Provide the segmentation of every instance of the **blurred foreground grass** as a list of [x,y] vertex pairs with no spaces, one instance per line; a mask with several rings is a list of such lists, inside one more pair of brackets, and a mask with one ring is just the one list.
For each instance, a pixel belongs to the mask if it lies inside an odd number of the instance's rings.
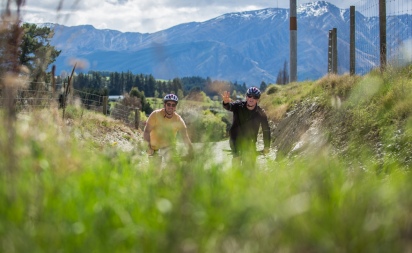
[[[143,144],[136,141],[136,148],[128,152],[122,151],[113,143],[102,145],[93,139],[96,132],[110,134],[110,127],[116,128],[115,122],[94,113],[68,108],[66,120],[61,121],[61,111],[54,109],[19,115],[14,124],[6,124],[8,119],[4,111],[0,111],[0,252],[268,252],[412,252],[412,209],[410,161],[411,115],[410,103],[411,83],[408,74],[400,79],[389,77],[381,83],[372,76],[358,81],[349,78],[349,84],[336,77],[321,80],[317,82],[278,88],[273,86],[273,94],[264,94],[263,101],[273,118],[284,114],[293,103],[312,96],[320,100],[325,111],[334,112],[327,123],[340,123],[329,129],[329,144],[316,152],[301,156],[280,156],[255,169],[224,169],[220,163],[209,164],[215,158],[206,152],[197,155],[193,162],[177,162],[174,169],[159,170],[148,167]],[[378,158],[372,153],[375,143],[379,143],[382,151]],[[341,106],[330,103],[332,97],[343,100]],[[378,83],[373,95],[368,83]],[[331,147],[342,147],[343,152],[332,152]]]
[[[207,154],[199,155],[193,162],[180,164],[174,169],[161,171],[147,167],[143,157],[139,152],[122,152],[109,147],[99,151],[76,140],[72,131],[64,125],[49,123],[59,118],[50,113],[39,113],[34,120],[24,117],[16,122],[17,135],[14,147],[1,147],[15,149],[17,159],[14,171],[9,171],[1,162],[0,215],[0,252],[408,252],[411,248],[411,176],[409,172],[398,167],[392,168],[389,173],[381,174],[367,168],[356,170],[350,169],[336,157],[330,158],[322,154],[312,157],[268,161],[267,166],[252,170],[240,170],[235,168],[223,171],[219,163],[204,170],[204,165],[211,157]],[[6,137],[8,130],[1,127],[1,137]]]

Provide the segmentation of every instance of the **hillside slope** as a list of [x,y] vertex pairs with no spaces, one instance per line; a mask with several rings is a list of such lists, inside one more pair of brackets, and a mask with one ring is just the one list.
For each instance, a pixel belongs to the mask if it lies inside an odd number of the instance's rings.
[[390,70],[383,74],[373,72],[363,77],[339,76],[327,76],[315,82],[296,83],[284,86],[270,86],[262,98],[262,105],[267,111],[273,122],[273,145],[282,155],[307,154],[316,155],[323,151],[331,155],[335,155],[353,165],[358,161],[360,166],[366,161],[381,169],[389,163],[409,168],[412,164],[412,95],[411,66],[402,69]]

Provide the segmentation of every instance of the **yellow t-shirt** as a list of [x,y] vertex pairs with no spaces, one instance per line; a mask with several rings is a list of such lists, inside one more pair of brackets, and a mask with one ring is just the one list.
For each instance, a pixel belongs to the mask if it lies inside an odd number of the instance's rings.
[[162,148],[170,146],[175,144],[176,140],[176,135],[178,131],[186,129],[186,126],[181,116],[176,113],[170,118],[165,117],[165,113],[164,109],[159,109],[152,112],[147,120],[146,127],[149,127],[150,131],[150,142],[152,149],[156,150]]

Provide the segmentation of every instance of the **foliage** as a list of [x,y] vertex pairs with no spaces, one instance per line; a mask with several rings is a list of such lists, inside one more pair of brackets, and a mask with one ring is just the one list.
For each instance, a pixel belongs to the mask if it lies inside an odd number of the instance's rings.
[[150,106],[154,110],[158,109],[163,108],[163,99],[159,98],[147,98],[147,101]]
[[211,100],[208,98],[204,92],[199,89],[192,89],[189,93],[186,98],[187,100],[191,100],[201,102],[206,103]]
[[288,64],[286,60],[284,63],[283,69],[281,70],[279,70],[276,81],[276,84],[284,85],[289,83],[289,82]]
[[[322,120],[321,131],[327,135],[327,144],[317,149],[316,153],[261,159],[256,168],[225,167],[230,157],[224,157],[223,162],[215,158],[223,152],[204,146],[195,152],[195,159],[184,161],[177,158],[164,170],[150,167],[144,151],[145,144],[128,129],[118,136],[112,132],[125,126],[100,114],[86,111],[74,106],[68,106],[63,120],[57,106],[44,110],[35,110],[16,114],[13,106],[0,109],[0,252],[281,252],[409,252],[412,246],[411,226],[412,222],[411,211],[412,119],[411,99],[412,93],[411,66],[382,73],[373,72],[363,77],[327,76],[316,82],[294,83],[280,87],[269,85],[268,92],[262,95],[260,103],[273,121],[280,122],[303,106],[316,104],[319,111],[312,112]],[[205,107],[216,106],[220,101],[181,101],[178,108],[186,121],[194,126],[194,132],[201,141],[213,140],[224,133],[226,117],[222,113],[206,111]],[[130,93],[131,97],[142,92],[147,96],[155,91],[150,88],[160,84],[152,77],[139,76],[147,85]],[[130,151],[120,149],[118,143],[104,141],[110,137],[120,141],[135,140]],[[9,77],[3,81],[10,86],[11,81]],[[179,88],[179,82],[175,79],[174,86]],[[236,90],[227,89],[236,95]]]
[[220,96],[224,91],[228,91],[244,93],[246,92],[246,84],[240,85],[236,82],[234,83],[226,81],[217,80],[213,80],[209,77],[205,79],[201,77],[183,77],[181,80],[183,84],[183,87],[186,93],[195,90],[203,91],[207,96],[212,97],[217,95]]
[[386,171],[388,164],[397,164],[409,168],[412,164],[411,144],[412,134],[408,125],[412,117],[412,83],[408,77],[410,66],[398,69],[389,69],[383,74],[377,71],[373,71],[364,77],[344,75],[343,76],[329,75],[317,81],[289,85],[280,87],[270,85],[267,92],[261,97],[261,104],[266,110],[270,119],[277,123],[302,104],[317,104],[321,110],[317,113],[321,115],[323,130],[327,134],[329,142],[336,153],[346,158],[351,167],[357,165],[363,166],[366,162],[364,156],[368,155],[370,164],[378,171]]
[[134,74],[129,71],[120,73],[116,72],[110,72],[88,71],[88,73],[84,73],[80,72],[74,79],[74,88],[80,90],[91,90],[95,94],[101,93],[102,89],[108,89],[109,95],[117,95],[122,94],[125,92],[129,93],[134,88],[135,88],[144,93],[145,97],[163,98],[167,94],[171,93],[176,94],[181,98],[188,95],[192,90],[201,91],[209,97],[220,96],[222,92],[226,90],[236,92],[243,94],[246,90],[245,84],[241,85],[225,81],[206,79],[199,77],[191,77],[175,78],[171,80],[167,80],[155,79],[152,75]]
[[[348,168],[340,157],[328,157],[325,152],[309,157],[278,159],[256,169],[248,168],[223,170],[220,162],[206,167],[214,157],[204,149],[194,160],[183,163],[176,162],[176,167],[161,171],[148,167],[146,156],[140,154],[138,144],[136,151],[122,152],[111,146],[100,147],[86,144],[92,131],[115,123],[87,114],[80,118],[73,112],[70,125],[66,125],[55,112],[38,113],[35,117],[21,116],[17,123],[18,133],[14,147],[18,152],[18,163],[15,171],[9,171],[0,162],[0,196],[2,204],[0,208],[0,247],[2,252],[57,252],[88,252],[92,249],[98,252],[335,252],[405,252],[411,245],[409,233],[411,221],[409,211],[412,206],[411,192],[411,174],[399,164],[388,164],[386,176],[378,175],[368,165],[363,169]],[[0,137],[4,138],[7,130],[0,124]],[[0,152],[1,159],[6,152]]]
[[22,41],[20,45],[21,51],[19,59],[19,63],[27,67],[30,71],[32,78],[33,82],[47,81],[46,78],[46,71],[49,65],[53,63],[60,54],[61,50],[56,50],[55,47],[50,45],[50,41],[55,32],[48,27],[40,27],[34,24],[25,23],[22,27],[23,31]]
[[285,85],[270,84],[266,92],[267,93],[262,94],[260,101],[260,106],[265,109],[270,120],[276,122],[280,120],[285,117],[286,113],[291,110],[298,102],[304,99],[313,95],[314,86],[313,82],[305,82],[301,83],[293,83]]
[[[193,143],[194,142],[200,142],[221,141],[226,135],[226,124],[223,120],[223,116],[215,112],[212,112],[209,110],[217,105],[209,99],[206,99],[206,101],[184,100],[180,101],[178,107],[177,112],[184,119],[188,129],[189,135]],[[203,98],[208,98],[205,96],[199,96]],[[219,103],[220,107],[219,108],[223,109]],[[195,94],[200,95],[198,93]]]
[[275,94],[279,89],[279,86],[277,85],[269,85],[266,91],[267,95]]
[[147,114],[150,114],[153,110],[150,105],[147,101],[146,96],[145,98],[144,93],[139,91],[137,87],[133,87],[129,93],[130,97],[134,97],[138,99],[140,101],[139,104],[134,105],[139,108],[141,108],[139,109]]
[[[39,89],[39,82],[50,82],[51,78],[50,74],[46,73],[48,66],[54,62],[59,55],[61,51],[55,49],[55,47],[50,45],[49,43],[55,32],[48,27],[39,27],[34,24],[30,24],[26,23],[22,25],[18,21],[11,22],[12,17],[2,16],[2,28],[0,32],[0,74],[13,73],[30,77],[32,84],[31,89]],[[8,17],[10,20],[6,21]]]
[[188,126],[190,137],[193,142],[206,142],[221,141],[226,135],[226,124],[222,120],[220,116],[214,114],[208,110],[199,113],[195,113],[191,115],[190,121],[188,122]]
[[261,92],[265,92],[267,88],[267,84],[263,81],[262,81],[259,88],[261,91]]

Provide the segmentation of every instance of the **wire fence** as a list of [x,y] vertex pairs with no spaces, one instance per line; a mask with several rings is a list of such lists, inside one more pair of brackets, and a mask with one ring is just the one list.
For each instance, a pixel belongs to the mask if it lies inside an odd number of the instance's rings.
[[34,109],[50,107],[52,103],[53,99],[52,93],[46,91],[24,90],[17,90],[17,95],[15,99],[16,109],[20,111],[29,111]]
[[[386,50],[387,64],[394,66],[402,66],[411,62],[412,46],[412,2],[408,0],[386,0]],[[363,67],[357,68],[358,74],[364,74],[375,68],[380,67],[380,38],[379,15],[379,0],[361,0],[355,4],[356,12],[360,13],[364,16],[364,20],[356,19],[356,33],[355,37],[356,43],[356,64]],[[360,41],[366,41],[363,43],[357,43]]]
[[[76,105],[80,105],[83,109],[92,110],[101,113],[123,122],[128,125],[138,127],[136,123],[136,118],[139,119],[139,111],[135,108],[121,104],[121,100],[113,101],[109,101],[107,96],[98,95],[74,89],[67,99],[67,104]],[[63,107],[63,97],[62,93],[54,93],[51,91],[46,90],[40,91],[38,90],[18,89],[15,97],[11,98],[16,110],[20,113],[29,113],[34,110],[39,109],[50,108],[54,106],[61,108]],[[9,103],[10,98],[3,96],[1,91],[0,94],[0,108],[7,106]]]

